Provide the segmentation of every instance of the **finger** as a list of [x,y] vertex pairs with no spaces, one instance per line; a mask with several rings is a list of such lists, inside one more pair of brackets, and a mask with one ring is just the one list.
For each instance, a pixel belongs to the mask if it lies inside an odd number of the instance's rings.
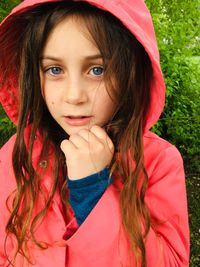
[[100,139],[101,139],[105,140],[108,135],[107,135],[106,131],[102,128],[96,125],[93,125],[90,130],[93,134],[94,134]]
[[82,131],[81,129],[78,133],[78,135],[79,135],[89,144],[97,144],[98,142],[102,143],[100,139],[89,130],[83,129]]
[[88,146],[88,144],[87,140],[80,135],[78,134],[73,134],[75,135],[71,135],[69,138],[69,141],[73,143],[76,148],[82,148],[86,146]]
[[65,155],[66,156],[70,155],[70,153],[71,153],[78,148],[76,148],[76,147],[71,141],[67,140],[63,140],[61,143],[60,147],[63,152]]
[[112,140],[110,138],[104,129],[96,125],[95,125],[91,127],[90,131],[101,140],[108,146],[111,151],[113,151],[114,147]]

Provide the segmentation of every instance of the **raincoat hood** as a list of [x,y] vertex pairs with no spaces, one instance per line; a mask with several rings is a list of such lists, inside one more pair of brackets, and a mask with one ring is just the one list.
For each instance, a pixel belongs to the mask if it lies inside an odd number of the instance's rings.
[[[155,34],[151,16],[143,0],[82,0],[111,13],[119,19],[133,34],[144,47],[148,54],[152,63],[153,71],[153,79],[151,87],[151,102],[147,122],[145,128],[146,130],[152,127],[158,119],[164,107],[165,95],[165,87],[163,77],[160,66],[160,62],[158,49]],[[2,84],[0,90],[0,101],[11,120],[17,125],[18,111],[18,86],[16,74],[10,72],[6,73],[6,81],[3,81],[2,74],[2,63],[0,63],[0,84]],[[26,0],[13,9],[9,16],[4,19],[0,25],[0,36],[6,32],[7,32],[8,27],[12,27],[13,23],[9,23],[10,18],[15,16],[16,14],[21,13],[37,5],[50,2],[62,2],[62,0]],[[4,65],[9,64],[9,59],[17,52],[14,46],[8,53],[2,42],[0,46],[0,58]],[[15,38],[15,36],[10,36],[9,39]]]

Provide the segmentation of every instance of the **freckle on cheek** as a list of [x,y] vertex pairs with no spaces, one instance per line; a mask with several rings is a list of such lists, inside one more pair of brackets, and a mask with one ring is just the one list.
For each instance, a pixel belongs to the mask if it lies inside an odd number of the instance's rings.
[[51,104],[54,105],[54,102],[52,100]]

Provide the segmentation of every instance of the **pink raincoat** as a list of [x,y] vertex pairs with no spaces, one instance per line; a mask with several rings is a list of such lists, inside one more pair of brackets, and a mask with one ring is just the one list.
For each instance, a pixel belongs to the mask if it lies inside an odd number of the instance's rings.
[[[149,183],[145,199],[150,211],[151,217],[157,221],[163,222],[151,229],[146,239],[147,267],[184,267],[189,266],[189,237],[187,205],[184,173],[182,159],[176,148],[147,130],[158,120],[163,108],[165,96],[165,88],[159,62],[159,55],[151,18],[143,0],[91,0],[86,1],[117,16],[143,45],[148,53],[152,63],[155,78],[151,88],[151,106],[146,126],[144,137],[145,165],[149,178]],[[43,222],[36,230],[36,238],[49,244],[48,249],[41,250],[30,242],[30,246],[32,254],[32,259],[36,267],[107,267],[136,266],[134,262],[129,263],[129,244],[122,228],[119,203],[119,188],[117,184],[111,184],[82,225],[78,228],[73,214],[67,221],[64,217],[59,194],[57,191]],[[0,266],[8,266],[4,245],[6,235],[5,227],[9,217],[9,213],[6,207],[6,199],[16,187],[11,160],[15,135],[3,147],[0,152]],[[0,91],[0,100],[10,118],[17,123],[18,92],[14,82],[16,78],[8,74],[9,83],[5,84]],[[13,10],[9,16],[13,16],[18,12],[22,12],[35,5],[46,2],[58,2],[58,0],[25,0]],[[47,163],[46,171],[42,183],[43,192],[49,192],[51,185],[52,162],[50,158]],[[33,163],[35,167],[43,168],[44,166],[39,160],[39,153],[42,143],[41,137],[37,136],[35,143],[35,148],[33,156]],[[12,258],[16,242],[14,238],[8,237],[6,249],[8,257]],[[16,263],[17,267],[29,267],[29,263],[19,255]],[[6,30],[8,16],[0,25],[0,33]],[[1,53],[1,60],[6,60],[6,55]],[[40,202],[37,207],[40,209]],[[25,134],[29,132],[28,128]]]

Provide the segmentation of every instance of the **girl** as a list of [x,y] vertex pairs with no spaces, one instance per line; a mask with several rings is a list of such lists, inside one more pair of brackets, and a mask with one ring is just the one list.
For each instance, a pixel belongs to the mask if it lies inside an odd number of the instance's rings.
[[13,10],[0,26],[0,79],[1,87],[0,96],[1,102],[10,118],[18,125],[17,132],[1,150],[0,159],[0,266],[4,266],[93,267],[107,266],[178,267],[188,266],[189,242],[187,209],[184,174],[181,156],[175,147],[149,131],[150,127],[157,121],[163,108],[165,89],[159,62],[159,56],[150,15],[142,0],[90,0],[84,1],[60,0],[25,0]]

